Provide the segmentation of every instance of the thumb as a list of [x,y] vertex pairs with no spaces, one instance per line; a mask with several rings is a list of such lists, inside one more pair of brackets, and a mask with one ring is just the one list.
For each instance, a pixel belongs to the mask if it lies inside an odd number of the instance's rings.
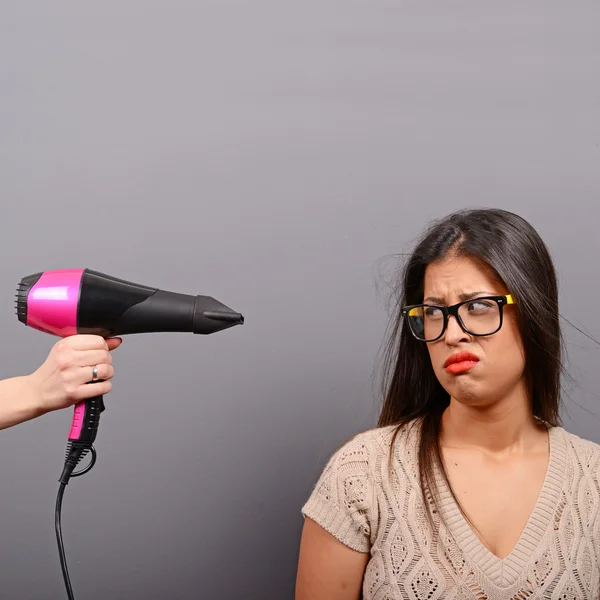
[[109,351],[111,351],[119,347],[121,344],[123,340],[120,338],[109,338],[105,340],[108,346]]

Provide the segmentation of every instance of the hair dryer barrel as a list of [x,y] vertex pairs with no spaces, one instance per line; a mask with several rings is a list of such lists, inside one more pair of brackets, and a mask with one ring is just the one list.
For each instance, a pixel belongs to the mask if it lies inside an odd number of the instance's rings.
[[165,291],[137,284],[87,269],[73,269],[71,270],[47,271],[24,277],[17,290],[17,315],[20,321],[33,328],[64,337],[78,333],[98,334],[107,337],[138,333],[165,332],[190,332],[198,334],[210,334],[243,323],[244,317],[210,296],[196,296]]

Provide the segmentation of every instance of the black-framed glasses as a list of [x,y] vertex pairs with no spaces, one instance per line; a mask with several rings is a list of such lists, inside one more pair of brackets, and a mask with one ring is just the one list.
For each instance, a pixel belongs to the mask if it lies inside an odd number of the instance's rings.
[[494,334],[502,328],[503,316],[503,307],[508,304],[515,304],[512,295],[499,295],[473,298],[450,306],[445,306],[429,304],[421,304],[408,306],[401,309],[402,314],[406,318],[413,336],[420,341],[432,342],[441,338],[447,329],[448,319],[450,315],[454,316],[462,329],[467,333],[474,336],[486,336]]

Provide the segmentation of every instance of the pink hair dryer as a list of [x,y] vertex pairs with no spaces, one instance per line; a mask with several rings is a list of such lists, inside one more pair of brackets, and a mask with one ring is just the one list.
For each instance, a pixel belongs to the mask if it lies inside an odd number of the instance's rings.
[[[197,334],[210,334],[244,323],[244,317],[209,296],[195,296],[170,292],[136,284],[87,269],[67,269],[41,272],[22,278],[17,290],[16,308],[18,319],[27,326],[62,337],[78,334],[93,334],[109,337],[138,333],[163,332],[189,332]],[[70,478],[88,472],[95,464],[96,454],[93,445],[104,406],[102,395],[75,404],[63,471],[60,478],[56,528],[62,567],[69,598],[73,598],[67,571],[60,529],[60,511],[64,489]],[[89,452],[93,455],[90,465],[81,471],[73,472],[75,467]]]

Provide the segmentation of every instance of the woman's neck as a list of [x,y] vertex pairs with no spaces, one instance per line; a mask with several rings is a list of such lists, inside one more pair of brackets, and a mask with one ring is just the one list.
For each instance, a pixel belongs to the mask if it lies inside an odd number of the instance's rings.
[[500,457],[536,452],[545,445],[547,438],[547,427],[533,416],[528,398],[521,390],[515,390],[512,394],[489,405],[479,406],[466,404],[451,398],[450,404],[443,414],[440,441],[442,447],[461,449],[476,449]]

